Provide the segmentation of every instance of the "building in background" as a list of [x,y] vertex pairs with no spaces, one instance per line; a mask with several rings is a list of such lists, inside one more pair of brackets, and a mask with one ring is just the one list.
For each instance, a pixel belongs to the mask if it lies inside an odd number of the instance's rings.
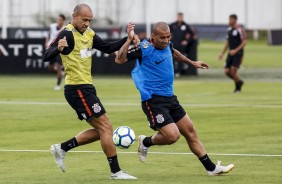
[[[102,26],[109,25],[121,25],[125,24],[129,21],[133,21],[137,24],[145,24],[147,20],[153,23],[158,22],[158,21],[173,22],[178,11],[185,13],[185,21],[194,24],[225,24],[227,16],[235,12],[240,18],[239,23],[244,25],[248,29],[282,29],[282,0],[239,0],[235,1],[217,0],[156,0],[152,1],[148,0],[76,0],[65,2],[67,1],[49,0],[0,0],[0,14],[1,18],[8,19],[8,23],[9,27],[43,27],[54,21],[54,19],[59,12],[69,16],[70,18],[74,5],[81,3],[88,3],[93,9],[96,22]],[[6,10],[7,14],[3,16],[3,10]]]

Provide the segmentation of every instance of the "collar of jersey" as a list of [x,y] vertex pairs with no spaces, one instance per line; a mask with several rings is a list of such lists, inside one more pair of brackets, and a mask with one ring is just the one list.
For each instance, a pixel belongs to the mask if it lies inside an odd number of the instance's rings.
[[152,38],[150,38],[149,41],[152,46],[157,50],[166,50],[164,49],[160,49],[156,47],[152,40]]

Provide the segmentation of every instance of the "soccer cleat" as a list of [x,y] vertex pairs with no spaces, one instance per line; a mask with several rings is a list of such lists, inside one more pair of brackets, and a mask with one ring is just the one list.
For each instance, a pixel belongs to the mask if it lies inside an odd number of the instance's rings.
[[64,161],[65,153],[66,153],[65,151],[61,149],[61,145],[59,144],[55,144],[51,146],[50,150],[53,155],[54,155],[55,161],[57,165],[61,170],[63,172],[65,172],[65,168]]
[[61,87],[59,85],[55,85],[57,86],[54,86],[54,90],[56,91],[60,90]]
[[111,173],[111,179],[123,180],[132,179],[137,179],[137,178],[126,173],[122,171],[120,171],[116,173]]
[[138,138],[139,145],[138,147],[138,151],[139,159],[141,162],[145,162],[147,157],[148,149],[148,148],[144,146],[143,141],[146,137],[145,135],[140,135]]
[[233,169],[234,168],[234,164],[230,164],[226,166],[221,166],[220,163],[221,165],[221,161],[218,161],[216,167],[214,171],[208,171],[208,175],[211,176],[216,176],[221,175],[227,173]]

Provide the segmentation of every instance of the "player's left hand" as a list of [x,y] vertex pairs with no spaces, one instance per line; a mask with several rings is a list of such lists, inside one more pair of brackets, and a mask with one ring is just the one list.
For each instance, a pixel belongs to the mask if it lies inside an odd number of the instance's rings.
[[183,40],[181,43],[182,46],[187,46],[188,45],[188,41],[187,40]]
[[196,61],[198,62],[193,62],[193,66],[196,68],[207,69],[209,68],[209,65],[206,63],[202,61]]
[[229,53],[232,57],[233,56],[237,53],[235,49],[231,50],[230,49]]

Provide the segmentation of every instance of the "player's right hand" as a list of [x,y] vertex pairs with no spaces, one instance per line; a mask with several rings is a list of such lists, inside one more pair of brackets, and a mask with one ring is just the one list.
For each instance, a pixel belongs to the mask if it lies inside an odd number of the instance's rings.
[[128,39],[133,40],[134,36],[134,30],[135,24],[131,22],[129,22],[127,26]]
[[64,48],[69,46],[68,45],[65,35],[62,40],[61,38],[58,42],[58,49],[60,52],[63,51]]
[[220,54],[218,57],[218,61],[221,61],[223,57],[223,54]]

